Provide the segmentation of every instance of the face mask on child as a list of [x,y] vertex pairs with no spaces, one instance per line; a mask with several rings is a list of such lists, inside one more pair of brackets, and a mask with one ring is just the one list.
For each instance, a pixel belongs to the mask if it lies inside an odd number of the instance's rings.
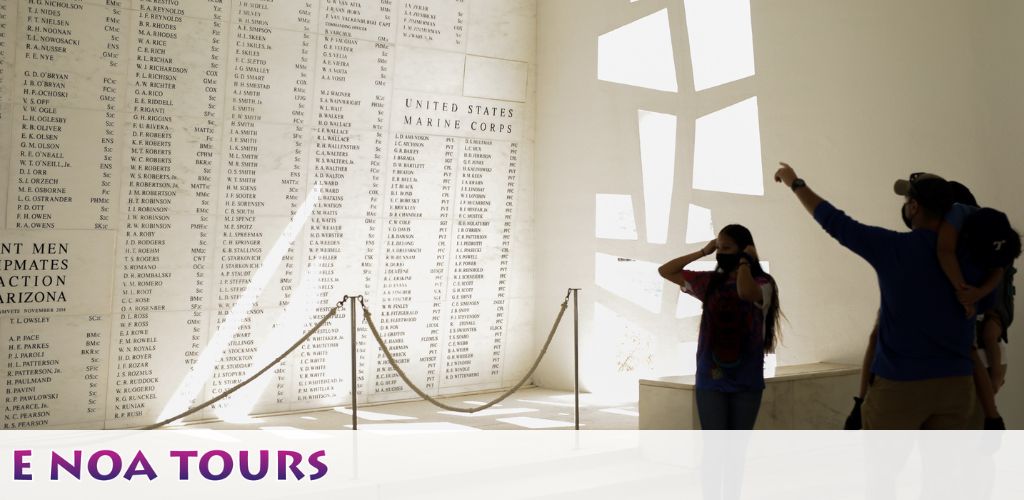
[[740,254],[729,254],[717,253],[716,256],[718,266],[722,271],[727,273],[731,272],[737,268],[739,264],[740,258]]

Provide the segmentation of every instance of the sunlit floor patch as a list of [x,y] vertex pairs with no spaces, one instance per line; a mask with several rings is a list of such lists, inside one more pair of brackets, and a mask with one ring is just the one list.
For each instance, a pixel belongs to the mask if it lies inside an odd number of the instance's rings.
[[200,429],[184,429],[171,431],[176,433],[180,433],[184,435],[198,438],[224,442],[238,442],[238,439],[225,433],[210,429]]
[[322,433],[297,428],[288,426],[262,426],[260,429],[287,439],[301,439],[305,440],[314,439],[326,439],[328,436]]
[[511,417],[499,419],[496,421],[530,429],[548,429],[573,427],[575,422],[528,417]]
[[264,420],[259,418],[255,418],[247,415],[240,414],[229,413],[222,417],[221,418],[223,421],[228,423],[245,425],[246,424],[258,424],[264,422]]
[[529,408],[503,408],[499,409],[490,409],[484,410],[474,413],[468,413],[449,411],[439,411],[438,414],[445,415],[449,415],[467,417],[483,417],[499,415],[504,415],[526,413],[539,411],[538,410]]
[[[417,422],[419,423],[397,424],[367,424],[359,426],[359,431],[366,431],[381,434],[399,434],[422,433],[447,432],[458,431],[479,431],[480,429],[474,427],[448,422]],[[345,426],[351,429],[351,424]]]
[[[584,394],[580,394],[580,406],[624,406],[635,402],[635,400],[624,399],[620,398],[603,396],[599,394],[588,393]],[[572,406],[575,398],[575,394],[569,393],[570,394],[554,395],[549,397],[548,399],[556,401],[564,402]]]
[[612,414],[623,415],[633,417],[639,417],[639,412],[634,409],[618,408],[610,408],[606,409],[602,409],[599,411]]
[[[357,410],[357,418],[371,421],[416,420],[418,419],[415,417],[382,413],[371,412],[363,410]],[[347,415],[353,414],[350,408],[335,408],[334,411]]]
[[[553,401],[545,401],[535,400],[521,399],[517,402],[543,405],[559,407],[567,407],[571,408],[575,406],[573,403],[565,403]],[[588,406],[581,402],[580,407],[582,408]]]

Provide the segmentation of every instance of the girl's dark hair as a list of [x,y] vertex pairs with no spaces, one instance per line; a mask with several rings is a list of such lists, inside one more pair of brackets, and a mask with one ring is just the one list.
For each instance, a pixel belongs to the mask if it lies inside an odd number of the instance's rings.
[[952,192],[954,203],[959,203],[975,207],[979,206],[975,197],[968,187],[963,184],[956,181],[950,181],[949,185]]
[[[764,276],[772,286],[772,294],[765,324],[764,353],[774,353],[779,336],[781,310],[779,303],[779,296],[777,283],[771,275],[765,272],[756,259],[750,259],[751,272],[754,277]],[[723,228],[721,232],[732,239],[737,244],[740,254],[748,246],[755,246],[752,235],[746,227],[736,224],[732,224]],[[728,274],[718,266],[715,273],[709,282],[705,296],[705,301],[728,279]]]

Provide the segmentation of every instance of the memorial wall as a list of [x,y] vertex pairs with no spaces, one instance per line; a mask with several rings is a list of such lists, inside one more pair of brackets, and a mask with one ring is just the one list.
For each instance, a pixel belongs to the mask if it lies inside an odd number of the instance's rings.
[[[4,360],[2,428],[119,428],[146,425],[225,391],[277,356],[347,294],[364,294],[387,344],[410,376],[432,394],[453,394],[512,386],[534,356],[531,264],[533,119],[534,1],[481,0],[2,0],[0,9],[0,355]],[[350,402],[349,319],[347,308],[268,375],[192,419],[237,419],[253,414],[342,405]],[[360,318],[358,400],[369,403],[414,397],[389,366]]]

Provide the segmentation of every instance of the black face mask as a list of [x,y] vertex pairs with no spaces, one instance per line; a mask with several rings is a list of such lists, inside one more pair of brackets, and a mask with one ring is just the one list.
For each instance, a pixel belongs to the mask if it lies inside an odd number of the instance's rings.
[[738,268],[740,260],[740,254],[729,254],[717,253],[716,258],[719,268],[724,272],[729,273]]
[[908,229],[913,229],[912,223],[912,219],[907,215],[906,210],[908,204],[906,203],[901,206],[901,216]]

